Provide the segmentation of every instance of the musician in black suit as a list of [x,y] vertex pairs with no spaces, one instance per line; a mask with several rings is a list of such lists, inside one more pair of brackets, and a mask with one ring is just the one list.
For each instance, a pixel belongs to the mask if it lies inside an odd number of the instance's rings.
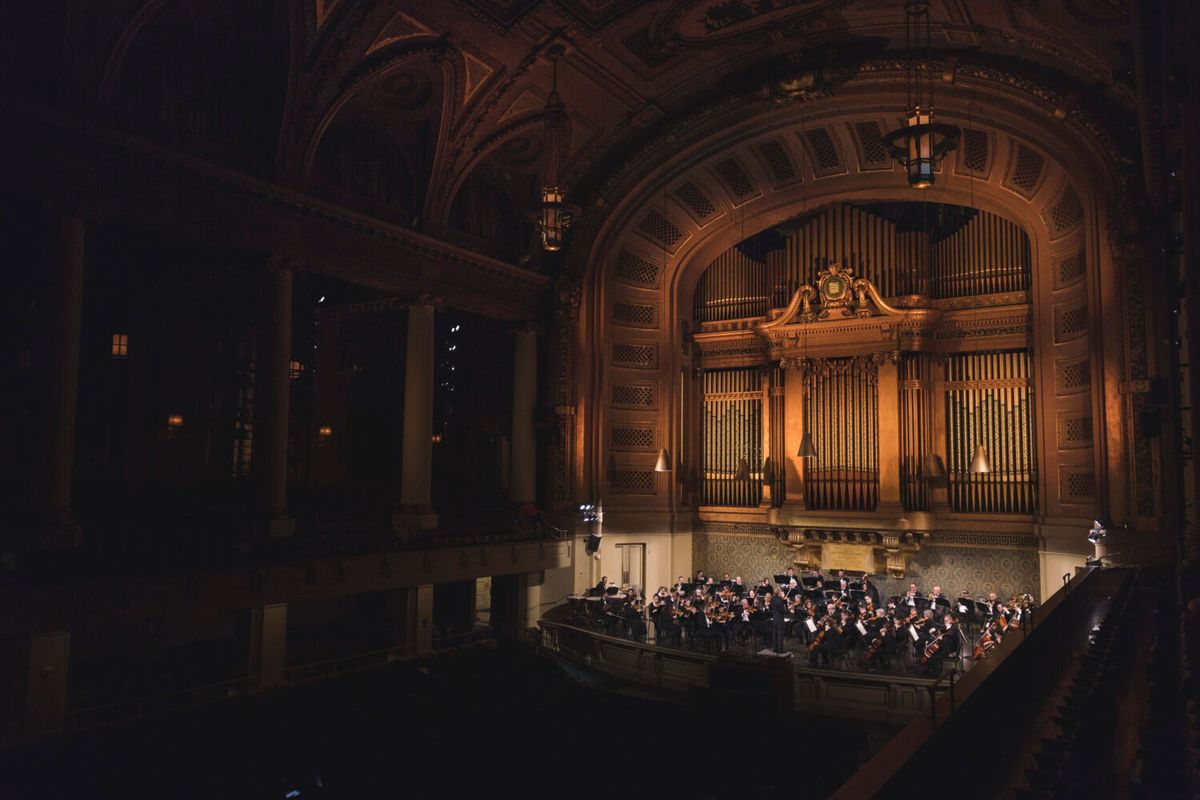
[[772,641],[774,652],[781,654],[785,652],[784,647],[784,637],[786,626],[787,605],[784,591],[780,589],[774,594],[770,603]]
[[602,595],[606,592],[610,584],[607,576],[603,576],[594,588]]
[[862,578],[862,589],[871,600],[874,608],[880,608],[880,596],[877,588],[870,581],[868,575],[864,574]]

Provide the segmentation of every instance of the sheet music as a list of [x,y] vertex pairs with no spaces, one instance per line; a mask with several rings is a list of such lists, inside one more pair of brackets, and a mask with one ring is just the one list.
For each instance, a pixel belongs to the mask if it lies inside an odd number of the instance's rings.
[[916,629],[910,626],[908,630],[911,637],[914,642],[919,641],[919,635]]
[[805,619],[805,624],[810,633],[815,633],[817,629],[815,622],[811,618]]
[[862,636],[867,636],[867,630],[864,624],[859,620],[855,625],[855,626]]

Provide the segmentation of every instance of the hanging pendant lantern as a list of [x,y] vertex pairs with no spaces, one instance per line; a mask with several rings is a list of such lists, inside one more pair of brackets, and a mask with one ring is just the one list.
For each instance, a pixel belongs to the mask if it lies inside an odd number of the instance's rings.
[[546,50],[553,68],[552,89],[544,108],[544,151],[543,184],[540,196],[540,214],[538,220],[543,249],[552,252],[563,248],[565,232],[578,215],[578,209],[565,203],[565,195],[559,184],[559,163],[562,158],[567,118],[564,104],[557,91],[557,73],[558,63],[565,51],[560,44]]
[[913,188],[926,189],[934,184],[936,171],[941,160],[957,146],[960,134],[958,127],[934,122],[933,105],[934,83],[938,78],[934,70],[920,68],[919,62],[927,59],[930,46],[929,3],[925,0],[909,0],[905,3],[906,19],[906,47],[910,58],[907,77],[907,91],[906,120],[903,126],[883,136],[883,142],[895,160],[906,168],[908,184]]

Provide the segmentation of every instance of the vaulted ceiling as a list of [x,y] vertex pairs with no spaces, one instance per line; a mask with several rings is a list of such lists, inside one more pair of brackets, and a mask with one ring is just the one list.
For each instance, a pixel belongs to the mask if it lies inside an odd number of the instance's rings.
[[[61,13],[65,30],[61,39],[4,33],[12,91],[33,93],[54,74],[66,77],[56,91],[140,134],[149,134],[297,189],[318,194],[396,224],[452,239],[512,261],[533,251],[529,217],[542,164],[544,110],[555,72],[547,53],[562,46],[557,88],[567,109],[566,156],[560,173],[571,199],[592,210],[605,181],[640,148],[680,133],[679,122],[703,109],[749,97],[788,103],[831,96],[873,59],[906,60],[904,0],[244,0],[117,0],[84,5],[68,15],[57,3],[47,3],[46,21]],[[1137,5],[1126,0],[930,0],[933,51],[923,60],[951,85],[958,70],[991,69],[1022,91],[1052,95],[1069,113],[1078,110],[1103,121],[1131,153],[1128,114],[1136,105],[1133,35],[1139,24]]]

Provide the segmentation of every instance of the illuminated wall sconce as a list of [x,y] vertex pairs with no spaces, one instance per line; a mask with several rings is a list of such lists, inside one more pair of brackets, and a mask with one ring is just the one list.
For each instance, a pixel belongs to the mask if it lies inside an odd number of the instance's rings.
[[319,439],[324,440],[328,440],[332,435],[332,428],[329,426],[319,426],[318,433]]
[[183,416],[178,414],[172,414],[167,417],[167,428],[173,430],[177,430],[183,426]]
[[443,437],[441,433],[434,433],[431,437],[432,443],[438,444],[442,443]]
[[112,335],[111,350],[111,354],[113,359],[123,359],[127,357],[128,353],[128,334],[115,333]]
[[289,364],[289,376],[292,380],[299,378],[303,371],[303,364],[298,360],[291,360]]

